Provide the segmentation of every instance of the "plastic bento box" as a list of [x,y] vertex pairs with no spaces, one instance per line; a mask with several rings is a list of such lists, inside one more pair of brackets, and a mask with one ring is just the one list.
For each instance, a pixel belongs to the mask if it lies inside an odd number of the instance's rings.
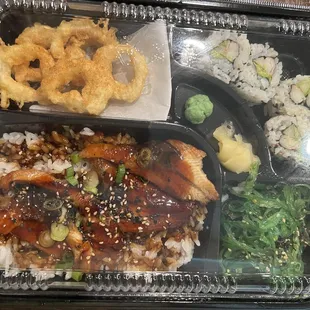
[[[149,2],[145,5],[85,2],[39,2],[3,3],[1,14],[0,79],[1,100],[0,181],[0,286],[2,295],[29,295],[45,297],[52,293],[58,296],[102,297],[163,301],[175,300],[201,302],[216,299],[285,301],[308,300],[310,287],[308,264],[309,260],[310,160],[310,74],[310,64],[307,56],[309,24],[306,19],[292,20],[270,16],[208,11],[207,3],[195,10],[188,3],[188,10],[175,7],[163,8]],[[242,11],[243,2],[233,8]],[[280,10],[273,13],[288,13]]]

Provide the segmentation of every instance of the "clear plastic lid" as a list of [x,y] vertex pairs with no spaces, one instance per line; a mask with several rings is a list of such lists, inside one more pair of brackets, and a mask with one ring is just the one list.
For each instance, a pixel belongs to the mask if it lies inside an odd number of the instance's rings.
[[270,299],[279,300],[307,299],[309,292],[309,262],[310,158],[309,110],[310,104],[309,25],[306,20],[292,20],[269,17],[110,3],[53,2],[5,3],[1,14],[0,35],[3,41],[0,51],[1,126],[0,155],[0,261],[1,269],[0,286],[17,294],[26,289],[90,296],[86,291],[97,291],[99,295],[143,297],[158,300],[205,300],[209,298]]

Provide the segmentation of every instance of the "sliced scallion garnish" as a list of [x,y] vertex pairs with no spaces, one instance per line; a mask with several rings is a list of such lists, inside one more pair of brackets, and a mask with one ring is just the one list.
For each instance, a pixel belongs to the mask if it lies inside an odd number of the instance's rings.
[[120,164],[119,166],[118,164],[117,172],[115,180],[116,184],[118,184],[122,183],[124,177],[126,172],[125,166],[124,164]]

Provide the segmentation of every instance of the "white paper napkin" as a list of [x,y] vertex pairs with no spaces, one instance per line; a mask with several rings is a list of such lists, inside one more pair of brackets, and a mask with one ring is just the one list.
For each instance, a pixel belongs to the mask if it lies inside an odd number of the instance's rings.
[[[166,24],[165,21],[159,20],[145,26],[130,36],[126,42],[136,47],[138,51],[142,53],[147,58],[149,74],[142,94],[138,100],[134,103],[118,102],[110,99],[108,106],[100,116],[104,118],[116,118],[142,120],[166,120],[169,112],[171,101],[171,81],[170,58]],[[59,112],[66,112],[65,109],[59,106],[48,106],[32,105],[29,111],[42,113]],[[117,72],[117,78],[121,81],[125,81],[127,76],[126,72]]]

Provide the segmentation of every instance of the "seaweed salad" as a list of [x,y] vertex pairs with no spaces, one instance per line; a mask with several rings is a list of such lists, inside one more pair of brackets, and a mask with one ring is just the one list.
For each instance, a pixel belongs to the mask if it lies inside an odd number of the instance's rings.
[[222,245],[222,266],[227,273],[257,272],[283,276],[302,276],[304,269],[302,254],[305,248],[310,242],[307,225],[307,217],[310,207],[310,186],[297,184],[293,185],[287,184],[264,184],[256,183],[259,165],[254,164],[247,180],[236,187],[229,187],[229,197],[224,204],[223,208],[221,241]]

